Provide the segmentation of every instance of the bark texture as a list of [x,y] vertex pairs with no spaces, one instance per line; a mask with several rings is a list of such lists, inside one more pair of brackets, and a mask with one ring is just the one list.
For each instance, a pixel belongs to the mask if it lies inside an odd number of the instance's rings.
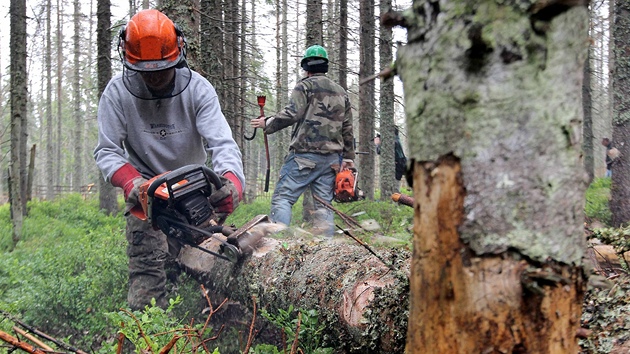
[[25,214],[24,202],[22,190],[25,190],[25,186],[22,182],[23,171],[21,166],[25,165],[26,154],[21,151],[23,144],[27,137],[27,106],[28,98],[26,61],[27,57],[26,4],[25,0],[12,0],[10,4],[11,44],[10,80],[11,92],[10,102],[11,106],[11,123],[10,144],[11,148],[9,174],[9,188],[11,208],[12,234],[13,248],[21,238],[24,212]]
[[598,139],[595,139],[593,131],[593,105],[592,98],[591,77],[592,73],[590,61],[592,48],[589,48],[584,67],[584,77],[582,93],[583,97],[584,122],[583,125],[583,157],[585,170],[588,176],[589,183],[592,182],[595,176],[595,164],[594,159],[595,154],[594,143]]
[[[389,200],[394,193],[399,191],[400,183],[395,178],[395,137],[394,132],[396,128],[395,125],[394,102],[395,96],[393,79],[382,79],[380,82],[379,107],[381,143],[379,165],[381,200]],[[393,50],[392,29],[388,26],[383,25],[382,21],[379,27],[379,52],[380,72],[389,69],[393,60]],[[393,6],[391,0],[385,0],[380,3],[380,16],[382,20]],[[373,148],[370,152],[376,154]]]
[[617,227],[630,222],[630,145],[625,143],[630,141],[630,52],[627,44],[630,39],[630,3],[623,1],[615,1],[614,8],[613,35],[614,67],[612,84],[613,96],[613,126],[612,141],[614,146],[622,153],[612,166],[612,182],[610,207],[612,215],[612,226]]
[[[98,56],[97,60],[98,72],[98,97],[100,97],[106,86],[111,78],[112,72],[110,57],[111,49],[111,34],[110,30],[111,24],[111,4],[110,0],[97,0],[97,46]],[[118,206],[115,187],[104,180],[101,173],[99,173],[99,204],[100,208],[109,214],[113,214],[118,211]]]
[[404,85],[410,156],[414,161],[413,184],[416,212],[414,223],[414,251],[410,284],[410,316],[407,353],[575,353],[579,350],[575,334],[578,329],[585,281],[582,267],[585,245],[583,233],[583,202],[587,178],[580,157],[583,113],[581,104],[583,65],[587,49],[588,13],[584,2],[527,2],[526,7],[520,1],[417,1],[407,14],[408,45],[398,51],[397,66]]
[[[184,249],[180,255],[180,261],[183,267],[211,290],[214,296],[220,295],[244,305],[251,304],[252,295],[256,297],[258,308],[264,308],[271,313],[277,313],[278,309],[286,310],[290,305],[305,310],[316,309],[319,314],[319,320],[326,325],[323,346],[336,348],[341,353],[403,353],[407,323],[409,253],[398,250],[376,250],[380,256],[393,264],[393,271],[363,248],[352,243],[297,239],[293,236],[289,239],[263,238],[252,255],[236,265],[191,248]],[[278,232],[278,224],[259,224],[251,232],[267,235]],[[218,250],[218,242],[210,241],[202,245],[210,250]]]
[[[354,119],[358,122],[358,138],[356,151],[365,152],[370,152],[373,143],[375,123],[375,85],[374,80],[369,79],[375,72],[375,37],[374,0],[361,0],[359,7],[360,32],[359,36],[360,40],[359,59],[359,81],[364,81],[359,86],[359,101],[358,113]],[[359,186],[363,191],[366,199],[370,200],[374,200],[375,164],[375,157],[371,154],[359,154],[354,159],[359,161],[357,165],[359,180]]]

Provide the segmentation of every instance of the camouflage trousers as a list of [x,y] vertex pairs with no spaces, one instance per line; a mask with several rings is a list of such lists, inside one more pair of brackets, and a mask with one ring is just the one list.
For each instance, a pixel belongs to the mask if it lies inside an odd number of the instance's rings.
[[145,221],[140,220],[129,214],[126,218],[126,238],[128,243],[127,254],[129,261],[128,305],[133,310],[141,310],[155,298],[157,306],[165,308],[169,305],[166,296],[166,267],[169,263],[174,264],[181,247],[177,241],[169,239],[160,230],[155,230]]

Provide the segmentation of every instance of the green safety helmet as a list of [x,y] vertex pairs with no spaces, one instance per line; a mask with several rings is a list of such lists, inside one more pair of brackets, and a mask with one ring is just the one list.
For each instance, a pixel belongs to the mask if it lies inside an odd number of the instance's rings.
[[303,58],[301,62],[303,63],[305,60],[310,59],[316,59],[320,58],[325,60],[325,62],[328,62],[328,55],[326,49],[319,45],[313,45],[306,49]]

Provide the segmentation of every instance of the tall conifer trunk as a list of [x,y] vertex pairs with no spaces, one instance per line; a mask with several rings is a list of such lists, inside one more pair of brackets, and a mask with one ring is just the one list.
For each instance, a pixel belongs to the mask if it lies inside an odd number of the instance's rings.
[[565,6],[547,6],[542,1],[527,9],[515,1],[477,0],[424,1],[415,0],[413,13],[406,20],[408,27],[408,45],[398,51],[397,68],[404,85],[410,156],[413,160],[413,184],[415,208],[412,271],[410,282],[410,315],[406,353],[578,353],[576,334],[579,327],[585,282],[582,258],[585,250],[583,204],[587,179],[580,156],[582,112],[581,97],[583,66],[588,47],[588,12],[584,2],[564,2]]

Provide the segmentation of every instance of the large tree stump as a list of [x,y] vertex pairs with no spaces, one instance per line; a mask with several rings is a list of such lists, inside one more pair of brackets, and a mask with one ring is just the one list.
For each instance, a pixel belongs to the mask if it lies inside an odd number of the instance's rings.
[[[408,312],[408,298],[409,252],[405,250],[374,249],[381,258],[392,263],[391,269],[368,251],[348,238],[346,243],[342,236],[336,236],[334,242],[302,239],[283,239],[263,238],[251,256],[236,264],[209,255],[196,249],[185,248],[180,255],[180,261],[185,270],[205,285],[216,296],[223,296],[244,306],[251,306],[252,296],[256,298],[259,308],[264,308],[271,313],[277,313],[278,309],[286,310],[291,305],[300,309],[318,311],[320,323],[326,324],[323,339],[323,346],[336,348],[341,352],[352,353],[365,352],[400,353],[404,351]],[[278,231],[279,225],[266,223],[255,226],[250,232],[268,235]],[[219,242],[209,241],[201,245],[212,250],[218,250]]]

